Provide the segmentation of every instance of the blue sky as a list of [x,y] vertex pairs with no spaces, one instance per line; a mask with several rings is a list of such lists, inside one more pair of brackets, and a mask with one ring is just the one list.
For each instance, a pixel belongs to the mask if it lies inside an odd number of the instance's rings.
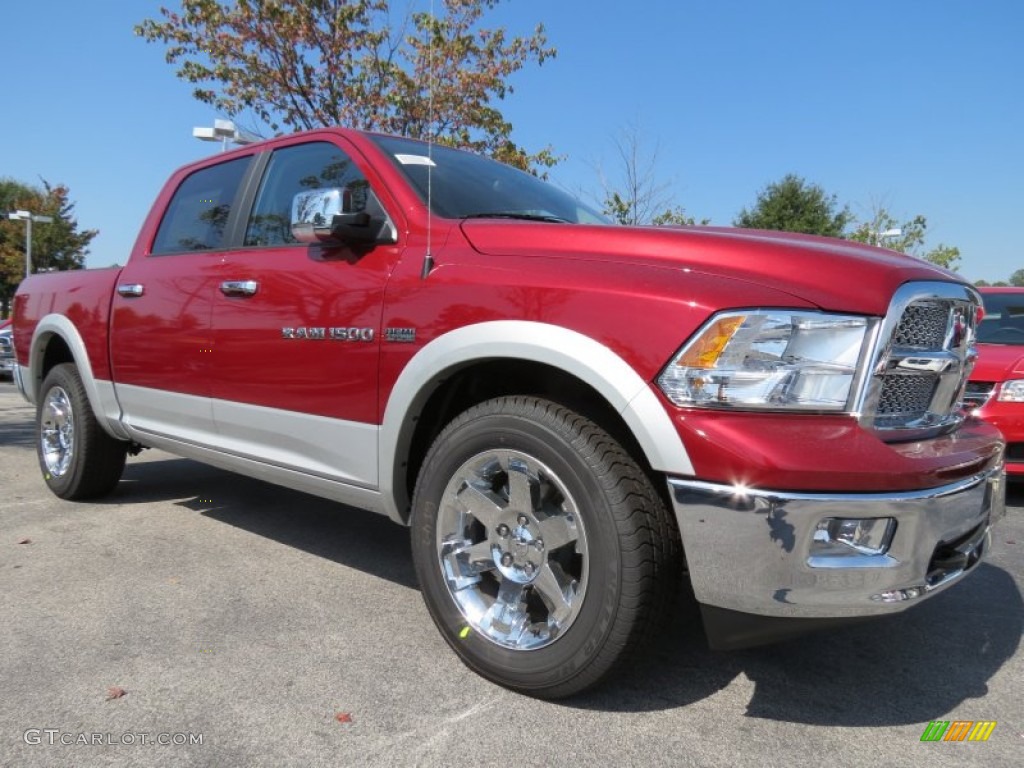
[[[726,225],[768,184],[791,172],[818,184],[863,217],[880,204],[902,220],[920,213],[928,217],[928,246],[944,243],[961,248],[960,272],[970,279],[1002,280],[1024,265],[1020,222],[1024,216],[1024,6],[1019,0],[682,0],[660,2],[596,0],[505,0],[490,19],[523,34],[542,21],[560,54],[541,68],[518,73],[502,110],[515,126],[514,139],[531,150],[549,145],[566,159],[550,173],[553,180],[572,190],[601,191],[596,166],[615,177],[614,136],[637,125],[648,154],[657,149],[659,175],[690,214]],[[191,97],[190,87],[175,77],[162,48],[133,36],[132,24],[158,14],[159,3],[142,0],[52,0],[46,3],[4,3],[0,26],[4,110],[0,116],[0,175],[35,184],[41,178],[70,185],[81,227],[100,229],[87,263],[95,267],[126,260],[146,211],[171,170],[218,149],[191,137],[192,126],[210,125],[217,114]]]

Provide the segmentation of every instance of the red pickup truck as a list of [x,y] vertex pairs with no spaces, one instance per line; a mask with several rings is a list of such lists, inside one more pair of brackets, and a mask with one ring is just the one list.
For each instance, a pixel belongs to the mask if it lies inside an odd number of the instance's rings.
[[995,429],[967,415],[961,402],[973,359],[980,297],[957,277],[913,258],[848,242],[779,233],[708,228],[615,227],[569,196],[532,176],[471,154],[400,138],[332,128],[276,139],[194,163],[171,176],[148,216],[125,268],[30,277],[16,294],[16,378],[23,395],[37,405],[39,461],[46,483],[60,497],[79,500],[111,492],[129,454],[150,446],[379,513],[411,528],[412,553],[426,604],[446,641],[472,669],[501,684],[542,698],[570,695],[597,682],[635,652],[675,607],[676,586],[689,579],[714,647],[745,646],[821,626],[898,612],[955,583],[978,564],[989,546],[989,527],[1004,511],[1003,442]]

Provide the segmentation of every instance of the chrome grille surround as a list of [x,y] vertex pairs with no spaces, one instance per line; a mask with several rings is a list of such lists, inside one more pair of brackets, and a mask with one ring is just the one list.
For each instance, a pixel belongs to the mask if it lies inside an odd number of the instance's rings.
[[961,405],[968,377],[976,358],[974,345],[980,296],[967,285],[941,282],[916,282],[903,285],[896,293],[878,332],[869,367],[870,376],[860,391],[859,417],[861,424],[879,434],[882,439],[892,442],[923,439],[953,430],[962,422],[965,414]]

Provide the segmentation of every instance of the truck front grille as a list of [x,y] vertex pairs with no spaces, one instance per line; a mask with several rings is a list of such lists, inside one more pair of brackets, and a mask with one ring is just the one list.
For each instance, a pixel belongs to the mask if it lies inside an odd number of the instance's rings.
[[881,329],[862,411],[862,421],[888,441],[919,439],[953,429],[962,421],[966,381],[975,359],[974,345],[977,311],[980,300],[970,288],[952,283],[911,283],[902,287],[894,298]]

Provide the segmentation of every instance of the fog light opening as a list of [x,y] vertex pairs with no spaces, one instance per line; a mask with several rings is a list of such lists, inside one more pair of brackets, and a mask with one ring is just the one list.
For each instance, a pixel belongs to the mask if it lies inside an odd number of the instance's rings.
[[811,554],[818,557],[861,555],[883,555],[889,550],[896,528],[896,521],[892,518],[825,518],[818,523],[813,538]]

